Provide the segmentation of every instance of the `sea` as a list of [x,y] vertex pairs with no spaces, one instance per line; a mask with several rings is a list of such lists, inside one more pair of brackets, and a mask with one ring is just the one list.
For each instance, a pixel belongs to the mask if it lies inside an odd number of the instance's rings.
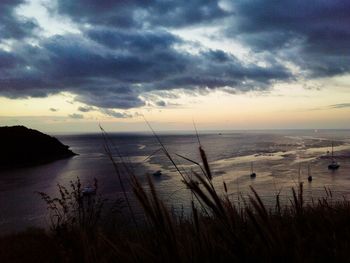
[[[49,227],[49,218],[45,203],[37,192],[44,192],[52,196],[58,196],[57,183],[69,187],[71,181],[80,179],[83,186],[90,186],[97,178],[99,194],[110,201],[123,197],[119,178],[111,159],[119,166],[128,166],[129,173],[123,172],[120,177],[128,195],[133,201],[129,172],[134,174],[147,189],[147,177],[151,178],[160,197],[174,211],[186,211],[193,197],[183,182],[183,176],[190,179],[194,172],[200,173],[201,158],[199,152],[199,145],[203,148],[207,156],[213,176],[213,182],[218,192],[229,196],[233,202],[240,202],[252,194],[251,186],[255,189],[267,206],[274,207],[276,194],[280,195],[281,201],[286,205],[290,204],[293,186],[296,190],[299,184],[303,184],[305,203],[315,202],[320,198],[328,198],[335,200],[350,199],[350,130],[249,130],[245,131],[216,131],[193,133],[195,132],[166,132],[154,134],[148,133],[68,134],[51,134],[79,155],[39,166],[4,171],[0,172],[0,232],[5,233],[20,231],[28,227]],[[337,171],[330,171],[327,165],[331,162],[332,143],[334,156],[341,166]],[[164,148],[170,154],[173,163],[165,153]],[[252,170],[256,173],[255,179],[250,176]],[[158,171],[162,171],[160,176],[152,175]],[[310,183],[307,179],[310,174],[313,179]],[[227,192],[224,191],[224,181],[227,187]]]

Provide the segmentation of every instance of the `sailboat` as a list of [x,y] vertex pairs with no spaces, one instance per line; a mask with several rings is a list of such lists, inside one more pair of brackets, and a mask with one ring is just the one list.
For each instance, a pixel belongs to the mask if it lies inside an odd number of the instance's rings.
[[162,174],[161,170],[157,170],[157,171],[153,173],[153,176],[158,177],[160,177]]
[[81,192],[82,192],[83,196],[91,196],[96,195],[96,188],[93,188],[93,187],[89,185],[89,186],[84,187]]
[[251,178],[255,178],[256,176],[256,174],[253,170],[253,163],[251,163],[251,172],[250,176]]
[[308,165],[308,179],[307,177],[309,183],[310,182],[313,180],[311,173],[310,166],[310,165]]
[[337,170],[340,166],[334,158],[334,153],[333,149],[334,145],[333,147],[333,141],[332,143],[332,150],[331,154],[332,158],[332,162],[328,165],[328,169],[331,170]]

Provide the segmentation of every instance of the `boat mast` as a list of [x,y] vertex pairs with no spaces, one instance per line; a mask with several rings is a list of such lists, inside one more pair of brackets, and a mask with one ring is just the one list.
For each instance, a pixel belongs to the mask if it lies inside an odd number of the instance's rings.
[[310,163],[308,163],[308,182],[311,182],[312,181],[312,177],[311,172]]

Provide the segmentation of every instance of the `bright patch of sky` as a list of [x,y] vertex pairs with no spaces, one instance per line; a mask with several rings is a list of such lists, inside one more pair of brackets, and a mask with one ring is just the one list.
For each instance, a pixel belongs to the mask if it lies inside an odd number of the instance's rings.
[[19,16],[23,16],[27,18],[32,18],[36,20],[43,31],[40,33],[47,37],[58,34],[73,33],[80,33],[79,27],[72,22],[68,17],[64,16],[58,15],[56,11],[57,5],[57,0],[27,0],[25,3],[17,7],[16,12]]

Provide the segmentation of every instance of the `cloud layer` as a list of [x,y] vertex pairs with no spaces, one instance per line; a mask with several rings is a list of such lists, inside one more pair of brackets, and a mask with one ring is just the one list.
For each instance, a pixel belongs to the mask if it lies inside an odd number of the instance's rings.
[[273,1],[255,0],[239,0],[234,2],[232,7],[235,13],[226,29],[227,36],[232,37],[236,37],[242,42],[248,45],[256,52],[269,52],[280,56],[285,59],[294,63],[303,70],[306,70],[310,77],[325,77],[340,74],[348,73],[350,69],[350,55],[349,51],[350,43],[350,15],[350,2],[341,0],[323,1],[303,1],[301,0],[285,1],[271,0]]
[[[285,1],[241,0],[233,2],[229,1],[187,1],[135,0],[129,1],[89,0],[80,1],[60,0],[49,9],[53,16],[57,14],[68,17],[79,27],[80,33],[69,33],[45,37],[35,20],[18,16],[15,11],[22,1],[7,1],[0,2],[0,43],[12,42],[9,48],[0,48],[0,95],[11,98],[28,97],[43,97],[65,91],[76,95],[76,100],[91,106],[103,108],[105,114],[121,118],[130,117],[110,109],[127,109],[145,106],[144,94],[156,91],[165,94],[181,88],[194,93],[208,92],[215,89],[223,89],[229,92],[244,92],[252,90],[268,90],[274,83],[291,81],[300,77],[309,78],[326,77],[349,73],[350,69],[350,54],[348,50],[350,43],[349,15],[350,11],[350,4],[345,1]],[[214,26],[220,29],[222,38],[238,41],[248,49],[253,56],[263,54],[263,67],[259,64],[250,64],[225,51],[199,45],[198,52],[190,52],[182,47],[195,44],[186,41],[173,33],[173,29],[200,27],[204,28],[208,26]],[[299,69],[297,74],[284,65],[286,61]],[[159,100],[153,104],[166,107],[165,101]],[[78,109],[82,112],[90,111],[89,107]]]

